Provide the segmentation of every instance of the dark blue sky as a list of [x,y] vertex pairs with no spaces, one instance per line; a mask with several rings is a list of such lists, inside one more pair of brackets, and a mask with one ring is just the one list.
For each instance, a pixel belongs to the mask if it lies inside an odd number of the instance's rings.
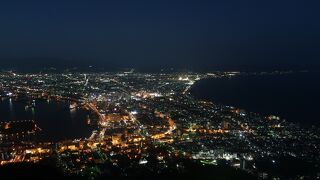
[[320,28],[319,3],[293,0],[259,0],[249,1],[233,0],[203,1],[199,0],[191,1],[167,1],[163,0],[123,1],[119,0],[109,1],[105,0],[97,1],[92,0],[82,1],[26,1],[0,0],[0,63],[1,67],[54,66],[85,66],[92,65],[106,68],[133,67],[140,69],[156,69],[162,67],[174,67],[198,70],[208,70],[227,69],[234,70],[282,68],[295,68],[299,69],[320,68]]

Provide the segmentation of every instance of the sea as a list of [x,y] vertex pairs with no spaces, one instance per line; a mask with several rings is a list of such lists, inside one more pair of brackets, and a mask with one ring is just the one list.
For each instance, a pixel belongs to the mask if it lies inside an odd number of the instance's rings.
[[273,74],[257,75],[242,75],[229,78],[214,78],[204,79],[196,82],[191,90],[191,93],[195,98],[212,101],[217,104],[227,105],[236,107],[263,115],[276,115],[290,122],[309,127],[314,126],[320,127],[320,72],[294,72],[282,74],[280,73]]
[[90,116],[89,112],[81,108],[77,109],[69,109],[69,103],[65,101],[59,101],[39,99],[35,99],[33,106],[28,106],[31,104],[25,100],[16,100],[13,98],[0,98],[0,122],[16,121],[29,120],[35,120],[37,126],[42,129],[42,139],[46,141],[59,142],[57,141],[89,137],[92,131],[92,127],[88,126],[87,122],[87,118]]

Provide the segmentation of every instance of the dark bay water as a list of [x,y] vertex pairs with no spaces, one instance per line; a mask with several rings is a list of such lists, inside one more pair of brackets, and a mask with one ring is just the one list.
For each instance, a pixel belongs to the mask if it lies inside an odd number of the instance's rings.
[[240,76],[228,79],[229,78],[217,79],[205,79],[200,81],[195,84],[191,91],[192,95],[197,98],[210,100],[216,103],[238,107],[246,110],[259,113],[265,115],[277,115],[291,122],[295,122],[306,126],[315,125],[320,126],[320,73],[310,72],[304,73],[296,73],[281,75],[260,75]]
[[84,137],[88,137],[91,132],[91,128],[86,124],[86,120],[88,116],[88,112],[82,109],[78,109],[70,110],[67,102],[63,101],[59,101],[35,100],[35,108],[25,108],[28,104],[25,100],[19,101],[11,100],[7,98],[5,99],[0,99],[0,121],[28,120],[35,120],[39,126],[42,130],[44,140],[53,141],[58,141],[62,140],[79,138]]

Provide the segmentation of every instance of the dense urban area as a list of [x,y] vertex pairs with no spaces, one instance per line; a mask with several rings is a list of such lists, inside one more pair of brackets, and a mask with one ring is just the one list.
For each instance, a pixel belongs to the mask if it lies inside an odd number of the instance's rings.
[[[0,72],[0,90],[1,100],[8,99],[12,101],[22,100],[26,102],[26,111],[37,106],[37,101],[66,101],[69,105],[70,111],[81,108],[91,113],[85,123],[93,128],[91,136],[55,142],[44,140],[42,136],[42,127],[33,119],[14,121],[1,119],[0,130],[0,169],[24,163],[37,165],[45,162],[55,166],[67,176],[73,176],[87,178],[96,178],[110,176],[124,177],[181,174],[187,173],[192,170],[223,168],[247,177],[264,179],[271,178],[304,178],[315,179],[320,177],[320,132],[318,127],[303,127],[289,122],[276,115],[265,116],[234,107],[198,99],[192,96],[190,90],[197,81],[208,78],[229,78],[235,76],[245,76],[247,73],[232,72],[196,73],[192,72],[178,73],[139,73],[132,70],[127,72],[93,73],[66,72],[62,73],[38,73],[34,74],[9,72]],[[268,73],[257,73],[254,75],[264,75]],[[272,72],[276,73],[290,73],[288,72]]]

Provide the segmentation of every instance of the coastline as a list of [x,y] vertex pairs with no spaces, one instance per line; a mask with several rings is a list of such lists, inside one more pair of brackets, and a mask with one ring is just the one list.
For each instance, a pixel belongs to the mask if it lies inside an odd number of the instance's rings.
[[[315,89],[320,90],[320,86],[313,83],[320,77],[318,73],[293,73],[288,75],[256,76],[258,75],[242,76],[238,76],[230,78],[216,78],[206,77],[194,83],[190,89],[189,93],[194,99],[209,101],[221,105],[237,107],[246,111],[260,114],[265,116],[272,115],[280,116],[282,118],[288,121],[305,126],[318,126],[319,128],[320,123],[315,113],[316,100],[319,99]],[[302,111],[300,107],[309,105],[310,108]],[[284,84],[283,81],[288,79],[290,83]],[[269,84],[273,85],[278,88],[267,87]],[[318,75],[313,79],[309,77],[315,74]],[[310,98],[314,95],[314,99]]]

